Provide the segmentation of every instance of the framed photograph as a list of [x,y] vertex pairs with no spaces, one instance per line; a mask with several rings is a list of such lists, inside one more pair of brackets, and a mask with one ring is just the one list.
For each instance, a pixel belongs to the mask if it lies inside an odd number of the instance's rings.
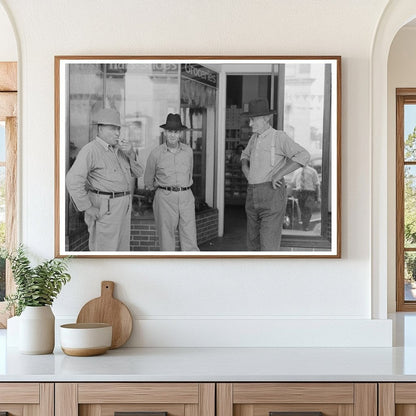
[[341,252],[341,58],[337,56],[170,56],[55,56],[55,152],[56,170],[55,203],[55,255],[59,257],[69,255],[80,257],[183,257],[212,258],[223,257],[284,258],[340,258]]

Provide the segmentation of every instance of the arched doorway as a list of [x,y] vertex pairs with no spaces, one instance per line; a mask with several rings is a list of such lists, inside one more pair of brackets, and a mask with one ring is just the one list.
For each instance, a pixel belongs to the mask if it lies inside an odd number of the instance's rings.
[[411,0],[399,0],[388,4],[380,20],[375,36],[372,50],[371,63],[371,164],[372,175],[371,196],[372,205],[371,210],[372,217],[371,256],[372,290],[372,317],[376,319],[386,319],[388,310],[387,305],[387,300],[389,293],[394,292],[394,275],[395,262],[394,231],[391,225],[395,217],[395,206],[390,203],[389,198],[395,191],[395,181],[394,168],[388,155],[389,142],[390,138],[388,134],[388,121],[390,116],[388,108],[388,60],[390,47],[395,36],[401,27],[416,17],[416,4]]

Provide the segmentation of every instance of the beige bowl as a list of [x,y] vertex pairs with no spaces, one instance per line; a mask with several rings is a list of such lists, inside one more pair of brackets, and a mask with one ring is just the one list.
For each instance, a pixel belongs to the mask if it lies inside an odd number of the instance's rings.
[[105,353],[111,346],[112,336],[112,326],[105,323],[72,323],[70,324],[65,324],[60,326],[60,335],[61,347],[64,353],[73,356],[91,356]]

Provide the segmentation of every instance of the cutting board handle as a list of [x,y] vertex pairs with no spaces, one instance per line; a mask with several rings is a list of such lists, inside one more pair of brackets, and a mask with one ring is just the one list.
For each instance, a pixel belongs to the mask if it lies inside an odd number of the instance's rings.
[[101,297],[110,298],[114,297],[113,296],[114,287],[115,285],[113,281],[102,281],[101,284]]

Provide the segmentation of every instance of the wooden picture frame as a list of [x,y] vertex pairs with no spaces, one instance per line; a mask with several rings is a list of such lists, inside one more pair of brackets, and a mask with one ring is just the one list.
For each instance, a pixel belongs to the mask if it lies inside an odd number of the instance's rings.
[[[55,256],[60,257],[70,255],[78,257],[201,258],[341,258],[341,58],[336,56],[55,56]],[[198,251],[186,248],[177,231],[175,249],[161,250],[152,207],[154,192],[148,190],[142,177],[131,180],[131,210],[128,249],[95,249],[91,242],[92,235],[84,222],[85,206],[78,207],[73,195],[69,195],[65,179],[81,149],[97,137],[97,124],[94,119],[98,109],[109,108],[121,113],[120,136],[131,142],[136,162],[145,170],[149,154],[164,141],[161,126],[166,122],[168,113],[179,114],[186,129],[180,139],[193,153],[192,192],[195,198],[195,217]],[[246,243],[247,220],[244,206],[248,189],[247,179],[242,172],[240,151],[248,161],[249,141],[254,142],[250,118],[253,103],[258,97],[265,98],[270,109],[275,115],[270,121],[272,127],[306,150],[313,177],[309,182],[314,190],[305,188],[304,176],[300,181],[300,168],[285,177],[285,197],[280,214],[282,219],[280,247],[269,249],[261,234],[261,246],[253,245],[253,239]],[[272,156],[271,167],[285,162],[289,156],[280,152],[272,145],[278,161]],[[85,181],[85,192],[101,191],[92,188],[91,182]],[[250,181],[257,187],[259,179],[251,177]],[[263,226],[261,233],[270,233],[268,227]],[[168,192],[177,192],[169,186]]]

